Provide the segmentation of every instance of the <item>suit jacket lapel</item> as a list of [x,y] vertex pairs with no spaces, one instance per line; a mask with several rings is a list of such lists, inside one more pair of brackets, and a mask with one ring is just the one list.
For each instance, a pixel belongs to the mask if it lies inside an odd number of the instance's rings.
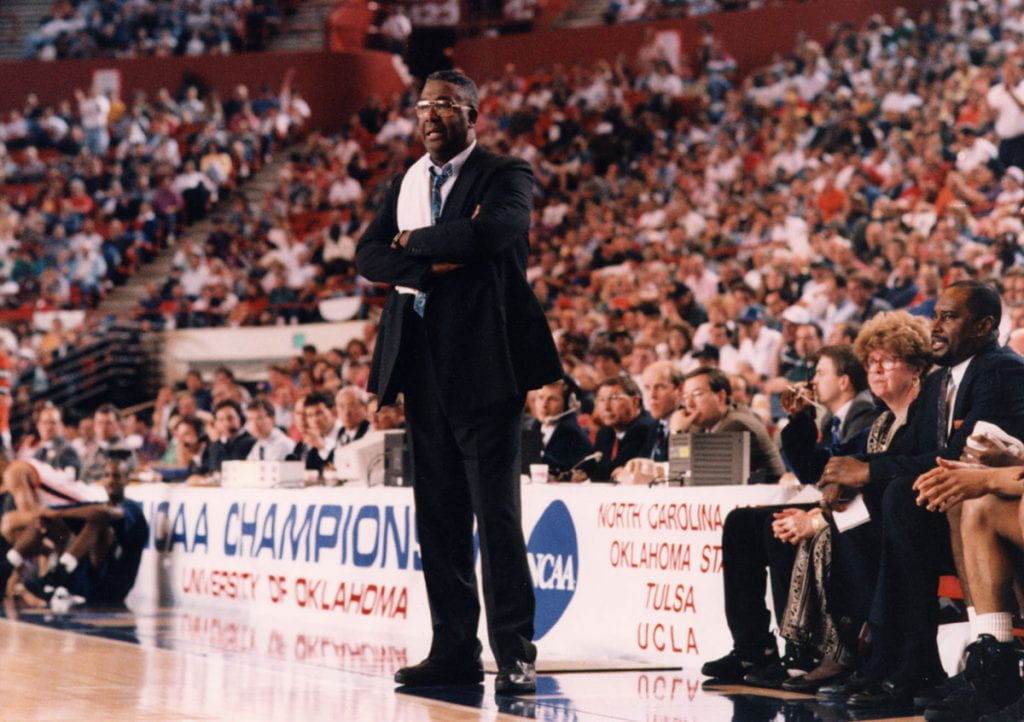
[[462,216],[468,193],[484,166],[485,151],[478,144],[467,158],[461,169],[449,194],[445,201],[440,220],[445,221],[454,219]]
[[[971,361],[966,370],[960,384],[957,388],[952,413],[953,420],[963,420],[965,416],[963,408],[971,394],[967,392],[961,393],[966,387],[973,383],[982,365],[981,359],[999,347],[995,344],[984,348],[977,353]],[[956,431],[956,428],[951,428],[951,434]]]

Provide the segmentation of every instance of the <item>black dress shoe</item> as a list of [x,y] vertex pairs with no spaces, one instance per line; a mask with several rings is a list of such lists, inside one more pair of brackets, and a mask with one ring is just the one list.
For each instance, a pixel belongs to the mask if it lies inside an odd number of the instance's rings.
[[414,687],[461,685],[481,684],[484,678],[484,672],[480,659],[456,662],[449,660],[431,659],[429,657],[418,664],[398,669],[395,674],[394,681],[400,685]]
[[773,663],[779,663],[779,658],[777,650],[773,648],[767,648],[753,653],[742,653],[734,649],[723,657],[703,663],[700,674],[710,677],[719,682],[743,682],[746,675],[761,669]]
[[788,670],[780,659],[762,666],[755,667],[743,677],[743,682],[751,686],[769,689],[779,689],[784,682],[790,678]]
[[535,666],[531,663],[519,660],[499,667],[495,683],[495,692],[501,694],[535,694],[537,684]]
[[857,693],[851,695],[847,700],[847,705],[854,708],[893,709],[914,709],[914,699],[920,692],[941,682],[940,678],[933,676],[929,677],[892,677],[876,685],[872,685]]
[[832,681],[819,687],[817,691],[817,695],[829,698],[844,700],[850,696],[863,690],[879,681],[875,678],[864,675],[861,671],[856,671],[844,679]]

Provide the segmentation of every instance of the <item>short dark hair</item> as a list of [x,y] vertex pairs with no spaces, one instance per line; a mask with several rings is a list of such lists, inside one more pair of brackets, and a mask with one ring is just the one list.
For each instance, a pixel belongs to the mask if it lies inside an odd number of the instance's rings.
[[185,416],[179,417],[172,430],[173,432],[180,425],[184,423],[192,427],[198,437],[201,439],[205,438],[205,427],[203,422],[196,416],[189,415]]
[[323,405],[329,408],[333,409],[335,406],[334,398],[332,394],[323,392],[314,392],[307,395],[304,401],[304,407],[308,408],[308,407],[316,405]]
[[213,411],[215,416],[219,410],[226,408],[230,408],[234,410],[238,416],[240,420],[244,423],[246,419],[245,415],[240,404],[233,399],[223,399],[215,404]]
[[827,345],[820,350],[819,358],[828,357],[833,363],[837,376],[848,376],[855,393],[859,393],[867,387],[867,375],[863,365],[851,346],[841,345]]
[[986,317],[993,317],[993,335],[997,335],[1001,319],[1002,303],[998,292],[989,284],[975,280],[965,280],[952,283],[947,289],[962,288],[967,289],[968,295],[966,305],[974,320],[979,321]]
[[712,367],[704,366],[696,369],[686,374],[683,380],[686,380],[700,376],[707,376],[710,390],[715,393],[722,391],[726,392],[727,401],[731,403],[732,391],[732,386],[728,375],[719,369]]
[[257,410],[262,410],[273,419],[275,416],[275,411],[273,406],[266,397],[261,396],[251,400],[245,407],[247,411],[251,412]]
[[618,351],[618,350],[610,346],[602,346],[594,349],[593,354],[595,358],[605,358],[617,364],[621,364],[621,356]]
[[603,379],[598,385],[597,389],[605,387],[616,386],[622,389],[623,393],[628,396],[636,398],[641,397],[641,391],[631,377],[619,375],[621,376],[613,376]]
[[434,80],[448,83],[459,88],[465,101],[475,109],[479,107],[479,92],[475,82],[462,72],[455,70],[441,70],[434,72],[427,76],[426,81]]

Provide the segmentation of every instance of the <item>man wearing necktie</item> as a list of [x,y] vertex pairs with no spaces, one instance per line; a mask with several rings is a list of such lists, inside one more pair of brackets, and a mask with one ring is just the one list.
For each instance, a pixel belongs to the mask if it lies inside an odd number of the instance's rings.
[[655,422],[650,429],[645,447],[640,455],[658,462],[668,461],[669,420],[682,403],[682,393],[683,375],[671,361],[656,361],[643,370],[641,381],[648,409]]
[[958,460],[977,420],[991,421],[1018,439],[1024,435],[1024,358],[997,343],[1002,304],[995,290],[977,281],[963,281],[950,285],[936,302],[932,327],[932,347],[935,363],[944,368],[928,376],[913,407],[904,442],[884,453],[863,458],[835,457],[827,464],[821,481],[862,489],[873,516],[881,519],[883,530],[883,554],[870,620],[873,642],[871,658],[854,679],[834,691],[835,695],[849,695],[848,704],[864,708],[908,707],[944,680],[936,642],[938,614],[936,591],[938,575],[950,566],[950,528],[945,515],[919,505],[913,483],[918,477],[936,466],[936,456]]
[[426,660],[396,672],[395,681],[408,686],[475,684],[483,680],[477,631],[480,606],[474,569],[473,522],[479,531],[483,592],[490,643],[499,667],[495,689],[505,693],[529,693],[536,689],[533,636],[534,598],[522,528],[519,484],[520,420],[527,391],[561,378],[562,370],[546,319],[525,277],[533,182],[530,165],[518,159],[496,155],[477,146],[474,127],[479,100],[474,82],[459,72],[443,70],[428,77],[416,107],[420,134],[427,152],[395,183],[357,246],[356,266],[364,278],[391,286],[381,317],[368,390],[387,405],[403,392],[412,450],[418,533],[434,637]]

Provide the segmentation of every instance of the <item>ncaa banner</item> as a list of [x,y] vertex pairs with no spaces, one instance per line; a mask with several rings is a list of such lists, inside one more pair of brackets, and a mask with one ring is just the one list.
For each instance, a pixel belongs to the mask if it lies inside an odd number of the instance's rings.
[[[152,485],[128,487],[128,494],[143,505],[151,532],[130,602],[199,610],[218,610],[285,622],[351,629],[367,635],[386,634],[429,642],[430,617],[423,583],[411,489],[387,487],[351,487],[286,490],[237,490]],[[554,484],[523,486],[523,522],[536,598],[535,636],[542,655],[550,659],[601,659],[686,667],[728,651],[732,643],[725,623],[721,571],[721,528],[727,513],[737,506],[785,503],[795,493],[791,488],[772,486],[656,488]],[[485,620],[481,620],[480,639],[486,640]]]

